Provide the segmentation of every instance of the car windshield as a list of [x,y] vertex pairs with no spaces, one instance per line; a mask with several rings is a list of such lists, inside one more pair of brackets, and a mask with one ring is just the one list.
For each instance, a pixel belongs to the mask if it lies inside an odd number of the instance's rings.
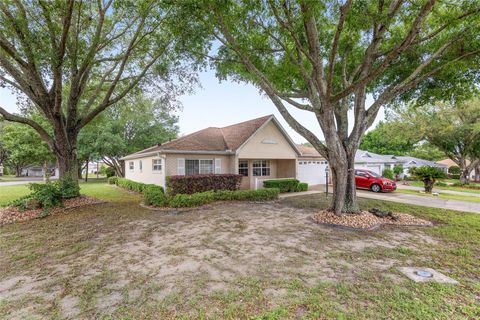
[[369,174],[374,177],[381,178],[382,176],[374,172],[370,171],[368,171]]

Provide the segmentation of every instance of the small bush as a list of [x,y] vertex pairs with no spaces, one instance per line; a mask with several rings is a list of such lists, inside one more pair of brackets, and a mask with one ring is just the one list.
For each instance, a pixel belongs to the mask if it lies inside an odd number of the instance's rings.
[[389,168],[385,168],[382,173],[382,176],[388,179],[394,180],[392,179],[394,179],[394,175],[393,171]]
[[108,183],[108,184],[112,185],[116,185],[118,180],[118,177],[114,176],[111,177],[110,177],[107,179]]
[[192,207],[204,205],[214,201],[215,200],[214,195],[214,191],[208,191],[204,192],[190,194],[178,194],[172,197],[168,202],[168,206],[175,208]]
[[308,191],[308,183],[299,183],[297,186],[297,187],[295,191],[298,192]]
[[460,174],[449,174],[448,176],[450,179],[459,180],[460,178]]
[[108,178],[112,177],[116,175],[116,172],[114,168],[112,167],[102,167],[101,171],[99,172],[103,174]]
[[71,178],[67,177],[61,179],[57,181],[58,187],[61,193],[63,198],[65,199],[77,197],[80,195],[80,188],[78,182],[78,180]]
[[132,191],[142,193],[147,186],[147,184],[137,182],[123,178],[118,178],[116,183],[119,187]]
[[241,182],[242,176],[237,174],[208,174],[206,175],[192,175],[188,176],[180,175],[171,176],[167,177],[167,193],[173,196],[177,194],[190,194],[214,190],[212,191],[223,190],[238,190]]
[[460,175],[460,167],[455,165],[452,166],[448,168],[448,173],[452,175]]
[[143,192],[144,198],[144,203],[147,205],[151,205],[155,206],[160,207],[166,206],[168,204],[168,200],[164,193],[164,191],[162,187],[155,185],[147,185]]
[[12,207],[17,207],[21,210],[29,210],[42,208],[43,210],[42,216],[47,216],[50,208],[58,206],[63,206],[63,196],[58,183],[49,182],[45,184],[41,184],[33,183],[28,186],[32,192],[29,194],[8,204]]
[[264,188],[278,188],[282,193],[287,192],[295,192],[299,183],[299,180],[295,179],[280,179],[278,180],[265,180],[263,183]]
[[446,183],[441,181],[437,181],[435,184],[435,186],[443,187],[447,187],[449,185]]

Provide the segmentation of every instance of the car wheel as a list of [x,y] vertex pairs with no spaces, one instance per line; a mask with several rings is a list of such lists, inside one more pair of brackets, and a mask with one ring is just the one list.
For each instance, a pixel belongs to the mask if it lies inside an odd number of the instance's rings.
[[381,191],[381,186],[377,184],[373,184],[371,187],[371,189],[373,192],[377,192],[377,193]]

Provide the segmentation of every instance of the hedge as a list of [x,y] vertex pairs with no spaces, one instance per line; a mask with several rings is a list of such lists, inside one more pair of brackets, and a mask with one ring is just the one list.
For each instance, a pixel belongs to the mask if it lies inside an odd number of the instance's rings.
[[163,206],[167,206],[168,200],[166,196],[162,187],[155,185],[147,185],[144,190],[143,192],[144,198],[144,203],[147,205],[159,206],[159,207]]
[[265,180],[263,183],[264,188],[278,188],[282,193],[287,192],[296,192],[298,184],[299,184],[299,180],[295,179],[280,179],[276,180]]
[[157,203],[149,199],[147,203],[147,196],[145,199],[145,204],[163,207],[181,208],[188,207],[194,207],[204,205],[216,201],[266,201],[278,199],[279,189],[273,188],[268,189],[252,190],[239,190],[233,191],[229,190],[209,191],[191,194],[178,194],[174,196],[166,196],[162,193],[156,192],[156,196],[160,199]]
[[212,191],[223,190],[238,190],[240,186],[242,175],[234,174],[210,174],[206,175],[188,175],[190,176],[178,175],[167,177],[167,186],[168,194],[173,196],[177,194],[190,194],[214,190]]
[[123,178],[117,178],[116,183],[116,185],[120,187],[131,191],[138,192],[142,193],[148,185],[143,183],[137,182]]
[[107,182],[108,180],[108,184],[115,185],[117,184],[118,178],[117,176],[111,176],[113,177],[108,177]]
[[308,191],[308,183],[299,183],[297,186],[297,187],[295,191],[298,192]]

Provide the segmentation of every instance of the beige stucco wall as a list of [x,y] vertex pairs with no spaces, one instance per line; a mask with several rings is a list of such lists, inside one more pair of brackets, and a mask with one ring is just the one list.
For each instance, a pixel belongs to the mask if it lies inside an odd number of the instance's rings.
[[277,163],[277,178],[295,178],[297,175],[297,161],[295,160],[278,160]]
[[[254,189],[255,187],[255,183],[256,179],[262,180],[266,180],[270,179],[277,178],[277,160],[274,160],[268,159],[270,162],[270,175],[268,176],[253,176],[253,160],[263,160],[261,159],[242,159],[244,160],[248,160],[248,171],[249,175],[248,177],[244,177],[242,178],[241,189]],[[236,172],[238,173],[238,168]]]
[[237,151],[237,154],[240,159],[296,159],[297,155],[293,148],[282,133],[274,123],[270,121],[247,141],[247,143]]
[[[165,187],[165,157],[161,155],[161,157],[153,156],[146,157],[130,160],[125,160],[125,178],[131,180],[148,184],[155,184],[160,186]],[[153,159],[158,159],[160,158],[162,159],[162,171],[153,171]],[[129,170],[129,163],[134,161],[134,170]],[[139,162],[142,161],[142,170],[140,170]]]
[[234,168],[235,159],[233,155],[228,155],[200,154],[201,155],[195,154],[166,154],[166,176],[176,175],[178,174],[177,169],[177,159],[181,158],[188,159],[221,159],[221,173],[235,173]]

